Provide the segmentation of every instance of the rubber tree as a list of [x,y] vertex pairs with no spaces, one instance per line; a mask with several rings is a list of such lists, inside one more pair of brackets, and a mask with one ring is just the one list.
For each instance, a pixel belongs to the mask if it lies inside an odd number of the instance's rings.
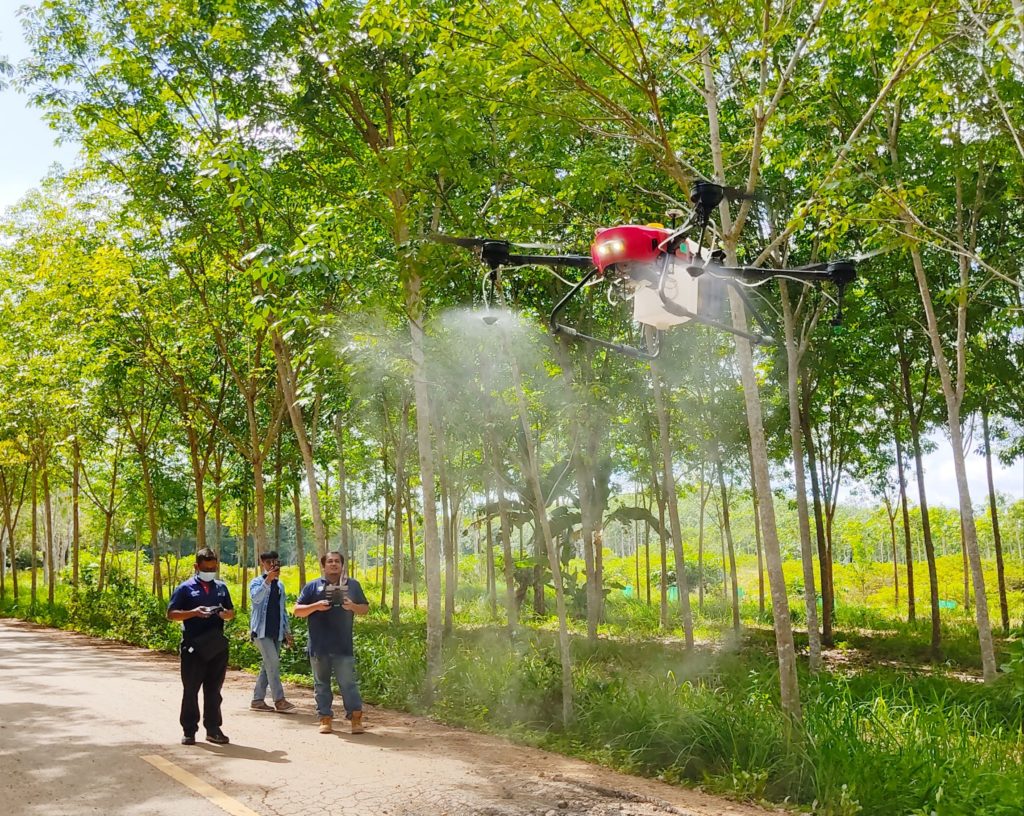
[[821,663],[821,643],[818,623],[808,503],[800,420],[800,397],[799,384],[800,358],[806,350],[820,313],[820,307],[813,312],[799,341],[796,336],[796,327],[801,312],[806,306],[806,302],[802,297],[795,310],[791,302],[788,284],[784,279],[779,281],[783,312],[787,366],[787,388],[789,412],[789,427],[792,450],[804,586],[806,616],[809,646],[809,666],[812,671],[818,671]]

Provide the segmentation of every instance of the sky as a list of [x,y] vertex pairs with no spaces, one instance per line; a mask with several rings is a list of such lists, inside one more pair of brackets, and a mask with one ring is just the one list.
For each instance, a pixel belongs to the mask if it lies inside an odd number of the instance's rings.
[[[74,166],[79,148],[74,144],[56,144],[56,135],[43,120],[40,111],[30,106],[26,97],[10,87],[0,93],[0,211],[14,204],[39,183],[55,165]],[[952,453],[948,441],[940,431],[930,436],[937,449],[923,458],[929,504],[958,507],[958,499]],[[14,64],[29,55],[16,12],[23,4],[20,0],[0,0],[0,54]],[[1016,498],[1024,498],[1024,461],[1019,460],[1009,469],[994,462],[996,490]],[[976,505],[986,500],[988,493],[984,458],[972,453],[966,461],[972,502]]]

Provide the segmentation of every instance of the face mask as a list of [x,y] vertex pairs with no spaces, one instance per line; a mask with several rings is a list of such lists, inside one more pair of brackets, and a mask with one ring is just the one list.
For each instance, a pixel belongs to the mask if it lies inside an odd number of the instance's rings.
[[202,581],[211,582],[215,580],[217,572],[203,572],[201,571],[197,573],[198,578]]

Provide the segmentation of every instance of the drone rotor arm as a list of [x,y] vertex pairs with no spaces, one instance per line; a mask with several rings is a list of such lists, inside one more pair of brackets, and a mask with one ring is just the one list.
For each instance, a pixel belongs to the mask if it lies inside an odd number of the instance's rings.
[[[820,283],[829,282],[842,285],[852,282],[856,275],[854,262],[843,260],[786,269],[762,267],[731,267],[710,263],[706,265],[707,271],[725,278],[734,278],[747,283],[759,283],[773,278],[782,277],[809,283]],[[704,271],[704,267],[699,267],[700,271]]]

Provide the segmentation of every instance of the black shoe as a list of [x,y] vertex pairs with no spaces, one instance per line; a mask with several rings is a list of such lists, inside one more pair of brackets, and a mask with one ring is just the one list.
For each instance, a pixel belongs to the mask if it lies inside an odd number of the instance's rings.
[[194,735],[189,735],[187,734],[182,736],[181,743],[183,745],[195,745],[196,741]]
[[206,741],[218,745],[224,745],[229,744],[229,738],[220,731],[213,733],[207,733],[206,737]]

